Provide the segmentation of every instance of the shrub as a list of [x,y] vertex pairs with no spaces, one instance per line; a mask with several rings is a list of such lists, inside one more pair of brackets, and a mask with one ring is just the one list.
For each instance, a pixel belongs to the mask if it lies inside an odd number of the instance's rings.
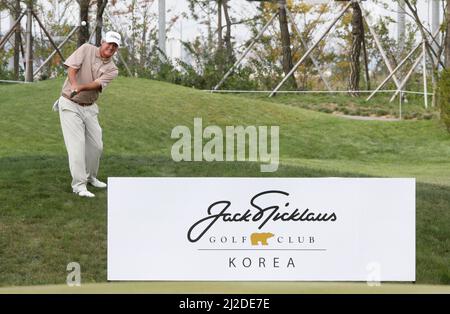
[[318,111],[326,113],[332,113],[333,111],[332,109],[325,107],[320,107],[318,110]]
[[383,109],[377,109],[376,111],[376,115],[379,116],[384,116],[389,114],[389,112],[387,110]]

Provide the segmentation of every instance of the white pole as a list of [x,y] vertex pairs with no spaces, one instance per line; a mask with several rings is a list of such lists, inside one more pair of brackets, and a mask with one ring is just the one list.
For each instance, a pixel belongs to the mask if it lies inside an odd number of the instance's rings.
[[[432,22],[431,20],[432,28],[432,33],[434,33],[439,29],[440,25],[440,1],[438,0],[430,0],[431,2]],[[438,52],[438,48],[437,41],[438,43],[440,38],[439,33],[435,41],[433,41],[433,49]]]
[[165,0],[159,0],[158,5],[158,13],[159,11],[158,20],[159,25],[158,28],[158,47],[160,51],[160,59],[161,61],[165,60],[166,50],[166,17]]
[[426,60],[426,43],[424,39],[422,46],[423,48],[423,65],[422,63],[423,69],[423,73],[424,91],[424,102],[425,108],[428,108],[428,102],[427,83],[427,79]]

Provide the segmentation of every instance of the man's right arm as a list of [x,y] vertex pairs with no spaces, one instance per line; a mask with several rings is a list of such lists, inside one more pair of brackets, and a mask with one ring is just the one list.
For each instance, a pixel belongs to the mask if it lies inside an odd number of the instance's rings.
[[76,79],[76,75],[78,71],[79,70],[72,67],[68,67],[68,77],[70,84],[72,88],[72,90],[77,90],[78,88],[78,84]]
[[67,68],[68,79],[71,87],[72,91],[75,90],[79,91],[79,85],[78,85],[76,77],[77,73],[81,67],[85,57],[86,50],[88,47],[87,43],[82,45],[77,49],[68,57],[64,63],[64,64]]
[[77,80],[76,79],[76,75],[79,70],[71,67],[69,67],[68,70],[68,77],[71,87],[73,93],[74,91],[78,93],[82,91],[97,90],[101,90],[102,86],[101,83],[97,82],[98,81],[93,81],[89,83],[83,84],[78,84]]

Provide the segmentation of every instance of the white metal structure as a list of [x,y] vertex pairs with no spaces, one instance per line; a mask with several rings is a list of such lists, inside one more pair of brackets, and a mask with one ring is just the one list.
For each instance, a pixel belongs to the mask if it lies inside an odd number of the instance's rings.
[[[424,87],[424,92],[414,92],[417,94],[424,94],[424,106],[428,108],[428,101],[427,96],[430,95],[427,90],[426,43],[427,39],[423,38],[420,44],[419,44],[394,68],[391,64],[381,44],[380,39],[372,26],[371,19],[369,11],[365,9],[361,0],[350,0],[332,21],[314,44],[308,48],[308,44],[304,43],[307,48],[306,52],[297,62],[293,67],[290,72],[286,74],[276,87],[272,91],[269,95],[270,98],[280,91],[280,88],[306,59],[310,56],[313,51],[332,29],[347,11],[354,2],[359,3],[363,14],[363,18],[375,42],[375,44],[382,57],[384,63],[389,71],[389,75],[386,78],[371,94],[366,100],[370,100],[375,94],[380,92],[385,83],[392,78],[397,88],[398,89],[392,91],[394,94],[390,101],[393,101],[398,94],[405,94],[410,92],[402,90],[418,65],[422,60]],[[216,92],[225,81],[241,63],[247,54],[273,21],[277,14],[276,12],[252,41],[245,51],[214,88],[212,91]],[[395,74],[420,47],[422,47],[422,52],[419,57],[410,70],[404,80],[400,82]],[[398,12],[398,40],[404,46],[405,24],[405,5],[403,1],[399,3]],[[299,33],[299,30],[288,10],[286,10],[289,18],[293,24],[296,32]],[[433,32],[433,39],[439,35],[439,26]],[[318,68],[319,66],[315,60],[313,60],[314,67]],[[438,13],[434,20],[439,21],[439,11]],[[327,88],[330,86],[322,76]],[[343,91],[333,91],[329,88],[328,92],[341,92]],[[430,0],[432,1],[439,4],[439,0]],[[314,91],[317,92],[326,92],[328,91]]]

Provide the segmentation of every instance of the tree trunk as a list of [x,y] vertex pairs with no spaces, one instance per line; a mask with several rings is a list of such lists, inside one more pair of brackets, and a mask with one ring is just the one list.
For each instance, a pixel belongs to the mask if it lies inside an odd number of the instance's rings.
[[[279,20],[281,36],[282,50],[282,58],[283,72],[286,74],[290,72],[293,66],[290,37],[285,6],[287,1],[281,0],[279,3]],[[292,74],[288,81],[290,86],[295,89],[297,89],[297,85],[296,80],[294,74]]]
[[96,38],[95,42],[96,46],[100,46],[101,44],[102,35],[103,19],[103,14],[105,9],[108,2],[108,0],[97,0],[97,4],[96,21],[95,38]]
[[222,0],[223,10],[226,22],[226,32],[224,40],[225,42],[226,51],[227,59],[227,63],[230,64],[234,62],[233,47],[232,48],[231,35],[231,27],[232,23],[229,14],[228,0]]
[[450,1],[447,1],[446,7],[445,26],[446,31],[445,32],[445,65],[446,69],[450,69]]
[[223,75],[224,69],[224,61],[223,38],[222,31],[223,27],[222,16],[222,0],[218,0],[217,3],[217,31],[218,39],[217,43],[216,60],[218,67],[218,72]]
[[[14,55],[13,59],[14,67],[14,78],[15,80],[19,80],[20,65],[20,41],[21,31],[20,24],[19,24],[15,31],[14,40]],[[15,2],[15,6],[14,10],[15,20],[19,18],[21,13],[20,0],[16,0]]]
[[219,53],[221,52],[223,48],[223,44],[222,29],[223,28],[222,21],[222,2],[223,1],[219,0],[217,2],[217,14],[218,20],[217,24],[218,32],[217,30],[218,36],[218,45],[217,49]]
[[78,3],[80,8],[80,22],[85,21],[86,25],[79,28],[78,34],[78,38],[77,47],[79,47],[85,43],[88,42],[89,38],[89,20],[88,16],[89,8],[89,4],[90,0],[77,0]]
[[[350,72],[349,91],[355,91],[359,90],[360,72],[360,64],[361,46],[363,42],[364,38],[364,33],[362,15],[361,9],[358,3],[354,2],[352,5],[353,12],[352,19],[352,42],[351,53]],[[351,92],[351,96],[356,96],[359,94],[356,92]]]
[[369,71],[369,65],[367,52],[366,41],[364,25],[363,26],[362,30],[363,30],[362,40],[363,52],[364,58],[365,72],[366,86],[367,90],[371,90],[370,78]]
[[400,60],[401,56],[404,49],[405,43],[405,28],[406,30],[405,23],[406,14],[405,9],[405,4],[403,0],[398,0],[397,9],[398,10],[397,17],[397,35],[398,47],[398,51],[397,55]]
[[146,67],[147,53],[147,30],[149,23],[148,19],[147,10],[145,10],[143,16],[143,25],[141,41],[140,57],[139,61],[140,65],[140,68],[143,69]]

